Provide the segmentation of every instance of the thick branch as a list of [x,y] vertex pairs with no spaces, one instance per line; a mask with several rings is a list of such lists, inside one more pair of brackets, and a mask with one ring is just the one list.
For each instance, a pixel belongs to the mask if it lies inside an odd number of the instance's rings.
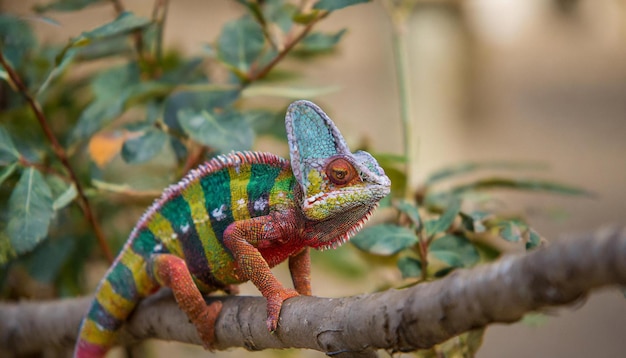
[[[612,230],[574,240],[564,240],[526,255],[506,257],[495,263],[468,270],[460,270],[440,280],[404,289],[337,299],[310,297],[296,297],[285,302],[278,331],[270,335],[265,326],[265,300],[258,297],[225,297],[223,310],[216,327],[218,349],[242,347],[252,350],[293,347],[314,349],[325,352],[360,352],[367,354],[373,349],[382,348],[395,351],[407,351],[430,347],[463,332],[499,322],[514,322],[531,310],[574,302],[592,290],[604,286],[626,284],[626,231]],[[3,351],[26,352],[52,346],[71,346],[82,314],[89,303],[89,298],[40,303],[32,302],[0,306],[0,356]],[[120,337],[123,344],[149,338],[155,338],[200,344],[195,330],[167,292],[143,301]]]

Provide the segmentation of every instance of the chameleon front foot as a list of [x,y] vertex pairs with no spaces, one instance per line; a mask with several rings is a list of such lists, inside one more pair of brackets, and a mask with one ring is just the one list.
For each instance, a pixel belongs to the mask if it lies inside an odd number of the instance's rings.
[[267,317],[266,324],[270,332],[276,331],[278,324],[279,317],[282,305],[285,300],[292,297],[299,296],[299,294],[297,291],[289,289],[282,290],[273,292],[266,296],[267,302]]
[[200,315],[192,320],[203,343],[203,347],[208,350],[213,350],[215,341],[215,323],[220,312],[222,308],[222,302],[216,301],[208,305]]

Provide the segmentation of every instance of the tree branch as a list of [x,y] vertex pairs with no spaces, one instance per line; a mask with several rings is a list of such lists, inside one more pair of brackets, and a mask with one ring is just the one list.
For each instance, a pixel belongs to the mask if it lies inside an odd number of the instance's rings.
[[[375,348],[396,351],[409,351],[431,347],[461,333],[496,323],[510,323],[518,320],[527,313],[548,306],[563,305],[577,301],[593,290],[605,286],[626,284],[626,230],[606,230],[577,239],[563,240],[525,255],[507,256],[497,262],[467,270],[459,270],[438,281],[420,284],[410,288],[336,299],[312,297],[296,297],[284,302],[278,332],[270,335],[265,326],[265,300],[260,297],[222,296],[224,306],[216,326],[217,341],[216,348],[243,347],[250,350],[273,348],[307,348],[329,353],[347,352],[351,356],[370,356]],[[48,302],[30,302],[0,305],[0,352],[30,352],[47,347],[69,347],[73,344],[81,316],[86,311],[90,297]],[[127,344],[153,338],[200,344],[195,329],[177,306],[168,292],[164,291],[143,301],[120,336],[120,343]]]

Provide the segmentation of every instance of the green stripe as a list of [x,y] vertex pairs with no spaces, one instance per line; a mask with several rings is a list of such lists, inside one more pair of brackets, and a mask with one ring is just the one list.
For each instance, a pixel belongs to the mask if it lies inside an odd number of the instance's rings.
[[247,186],[248,197],[249,203],[248,207],[251,217],[255,217],[269,214],[269,195],[271,190],[275,184],[276,179],[281,171],[281,167],[274,166],[267,164],[252,164],[250,179]]

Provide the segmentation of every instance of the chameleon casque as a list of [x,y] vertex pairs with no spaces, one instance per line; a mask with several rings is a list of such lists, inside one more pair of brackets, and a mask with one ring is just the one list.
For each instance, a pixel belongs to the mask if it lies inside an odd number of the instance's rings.
[[[290,104],[286,116],[286,125],[291,162],[269,153],[253,152],[238,152],[215,158],[188,173],[181,181],[167,188],[136,224],[127,242],[99,285],[94,300],[82,322],[73,357],[102,357],[115,342],[115,335],[141,299],[155,292],[161,287],[170,287],[178,304],[196,327],[206,347],[210,349],[215,338],[214,325],[221,309],[221,302],[206,304],[202,295],[219,290],[230,292],[234,284],[251,281],[267,300],[267,326],[270,331],[276,330],[283,301],[294,296],[311,294],[309,247],[322,249],[338,247],[359,231],[383,197],[390,193],[390,181],[375,159],[367,151],[350,152],[342,136],[330,118],[315,104],[302,100]],[[289,258],[289,266],[295,290],[286,288],[275,278],[269,269]]]

